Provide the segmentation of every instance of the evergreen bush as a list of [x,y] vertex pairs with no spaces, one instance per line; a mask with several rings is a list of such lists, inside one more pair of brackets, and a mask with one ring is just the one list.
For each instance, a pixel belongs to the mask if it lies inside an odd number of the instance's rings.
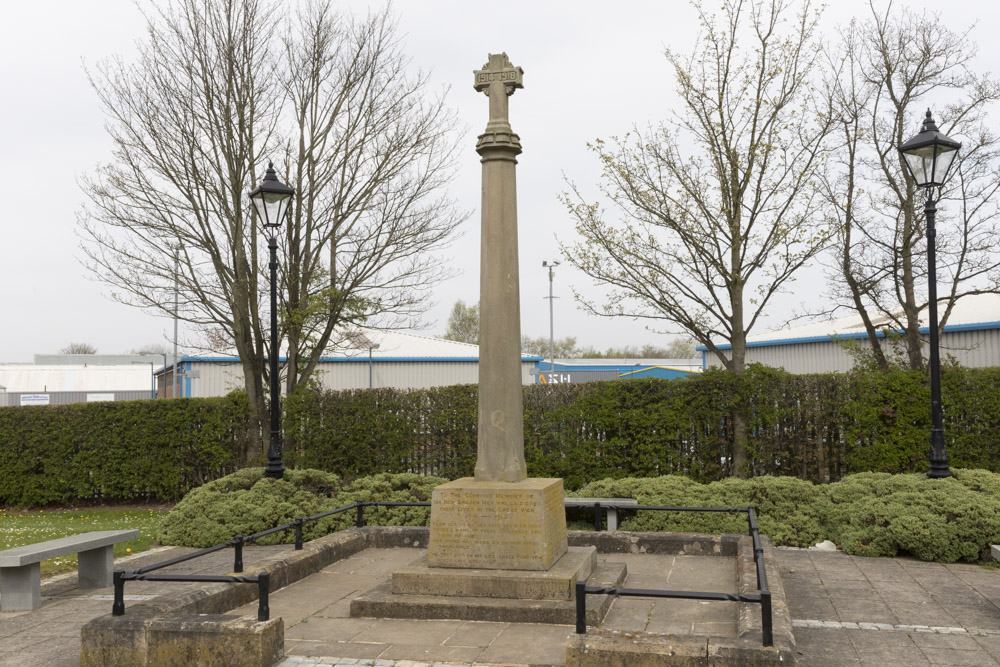
[[[157,538],[161,543],[202,548],[225,542],[237,535],[249,535],[305,517],[364,501],[422,502],[430,500],[433,488],[447,480],[410,474],[383,474],[345,482],[334,474],[312,469],[287,469],[282,479],[264,477],[263,468],[246,468],[193,490],[175,506],[162,523]],[[365,520],[368,525],[428,525],[430,511],[425,507],[401,507],[397,508],[365,508]],[[303,524],[303,539],[310,540],[354,525],[355,512],[349,511]],[[294,531],[290,529],[258,539],[257,544],[290,543],[294,541]]]
[[[761,532],[778,545],[808,547],[826,539],[834,541],[848,554],[864,556],[910,555],[922,560],[943,562],[987,560],[991,544],[1000,543],[1000,474],[982,470],[953,469],[954,477],[934,480],[923,474],[860,473],[823,486],[789,477],[766,477],[699,484],[683,477],[608,479],[593,482],[574,495],[594,497],[633,497],[642,505],[729,507],[754,505]],[[627,511],[622,530],[718,533],[746,533],[746,514],[737,514],[636,511],[631,517]]]

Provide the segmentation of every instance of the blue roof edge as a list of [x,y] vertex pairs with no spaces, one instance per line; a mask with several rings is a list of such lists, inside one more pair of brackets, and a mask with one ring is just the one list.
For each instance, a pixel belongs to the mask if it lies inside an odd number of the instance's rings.
[[[832,334],[821,336],[794,338],[747,342],[747,347],[762,347],[846,340],[866,339],[868,336],[867,332],[846,334]],[[943,333],[948,333],[968,331],[1000,329],[1000,321],[954,325],[946,325],[943,329]],[[731,349],[731,344],[721,344],[716,346],[718,349],[725,350]],[[922,334],[929,334],[929,327],[920,327],[918,331]],[[707,346],[699,345],[695,350],[703,352],[708,350]],[[877,337],[881,338],[885,336],[884,331],[878,330]],[[896,330],[895,333],[904,334],[904,330]]]

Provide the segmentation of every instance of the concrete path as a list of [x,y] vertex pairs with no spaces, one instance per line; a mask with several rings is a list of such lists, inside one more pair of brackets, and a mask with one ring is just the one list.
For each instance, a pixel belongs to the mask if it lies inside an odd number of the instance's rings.
[[[939,565],[907,559],[867,559],[832,553],[778,548],[777,553],[795,627],[799,664],[809,667],[843,666],[916,667],[923,665],[1000,666],[1000,571],[973,565]],[[393,569],[416,558],[417,549],[367,551],[272,595],[271,610],[285,618],[288,656],[282,667],[305,664],[413,667],[425,665],[517,664],[564,665],[563,641],[572,627],[453,621],[402,621],[346,618],[350,594],[384,580]],[[78,665],[79,629],[90,619],[110,612],[112,589],[76,590],[74,574],[43,583],[43,607],[31,612],[0,613],[0,665],[68,667]],[[690,601],[649,601],[621,598],[611,610],[605,626],[664,632],[696,631],[698,623],[728,623],[736,605]],[[658,561],[644,557],[615,555],[606,558],[627,561],[633,586],[698,588],[717,579],[731,578],[724,561],[716,561],[717,571],[709,571],[694,560],[680,558]],[[172,572],[225,573],[231,571],[231,551],[222,551],[179,567]],[[126,583],[126,613],[130,602],[195,584]],[[176,549],[133,557],[129,567],[160,561],[188,550]],[[292,547],[249,547],[244,560],[251,564],[256,553]],[[255,603],[240,611],[256,614]],[[712,630],[725,633],[723,624]]]
[[[565,665],[565,639],[575,630],[571,625],[523,624],[469,621],[349,618],[350,600],[388,579],[392,571],[417,560],[424,549],[368,549],[274,593],[269,600],[272,615],[280,615],[285,621],[285,646],[289,659],[282,663],[283,667],[315,661],[321,664],[356,664],[337,661],[333,658],[361,660],[358,664],[390,665],[399,660],[399,665],[474,664]],[[616,602],[602,626],[611,629],[690,634],[701,633],[737,636],[737,606],[733,603],[623,598]],[[626,587],[686,590],[734,591],[736,587],[736,561],[732,558],[615,554],[599,555],[599,559],[627,563]],[[255,603],[234,611],[245,616],[256,612]]]
[[778,548],[777,555],[789,603],[800,662],[811,667],[894,666],[955,665],[965,667],[1000,665],[1000,571],[969,564],[945,565],[901,558],[865,558],[848,556],[842,553]]

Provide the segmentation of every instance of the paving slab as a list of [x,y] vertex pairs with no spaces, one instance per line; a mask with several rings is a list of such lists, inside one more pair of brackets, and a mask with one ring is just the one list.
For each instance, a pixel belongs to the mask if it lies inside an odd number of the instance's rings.
[[907,558],[871,558],[853,557],[842,553],[780,548],[776,551],[792,614],[798,663],[807,666],[859,665],[913,667],[921,665],[977,665],[1000,666],[1000,612],[995,595],[1000,583],[1000,571],[971,564],[944,565]]
[[[943,565],[906,558],[868,559],[831,552],[778,548],[776,553],[793,619],[798,664],[810,667],[873,665],[880,667],[916,667],[920,665],[1000,666],[1000,571],[970,564]],[[427,626],[384,626],[385,637],[372,632],[378,620],[348,618],[350,600],[423,552],[419,549],[380,549],[358,554],[271,595],[271,610],[286,620],[286,667],[297,664],[355,665],[378,659],[383,667],[421,667],[444,665],[508,664],[563,665],[565,658],[565,639],[574,629],[563,625],[533,626],[475,621],[423,621]],[[79,629],[88,619],[109,613],[112,589],[78,590],[74,574],[44,581],[40,610],[0,614],[0,666],[74,667],[78,664]],[[711,567],[699,568],[684,555],[599,554],[599,558],[627,564],[630,587],[646,581],[664,587],[712,590],[708,585],[722,575]],[[697,606],[679,613],[681,601],[618,598],[604,622],[607,629],[652,631],[650,625],[686,625],[720,623],[716,620],[696,620]],[[191,583],[127,582],[125,609],[147,597],[198,586]],[[217,574],[232,571],[232,552],[223,551],[170,570]],[[128,570],[190,550],[174,549],[130,558]],[[289,547],[247,547],[244,559],[250,564],[257,549],[271,551]],[[255,602],[238,611],[245,615],[256,615]],[[722,627],[701,627],[720,634]]]

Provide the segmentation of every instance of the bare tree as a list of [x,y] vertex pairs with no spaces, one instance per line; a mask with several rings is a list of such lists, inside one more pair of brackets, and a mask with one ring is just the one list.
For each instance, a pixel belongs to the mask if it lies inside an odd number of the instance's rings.
[[[116,59],[99,65],[89,76],[106,112],[114,149],[112,160],[83,182],[89,202],[80,219],[90,271],[111,286],[114,299],[189,322],[205,333],[205,346],[239,355],[248,393],[263,424],[267,417],[264,400],[267,378],[266,246],[245,194],[260,178],[269,156],[296,193],[288,225],[279,232],[279,336],[287,341],[286,387],[291,390],[311,376],[323,351],[353,324],[395,326],[421,313],[428,290],[444,273],[431,255],[449,239],[462,217],[441,194],[453,168],[455,120],[440,95],[432,94],[422,73],[411,77],[388,10],[360,18],[334,13],[327,2],[318,0],[284,19],[270,0],[177,0],[148,15],[148,37],[135,64]],[[171,244],[181,243],[179,270],[175,271]],[[177,314],[172,306],[175,280],[181,296]]]
[[[729,371],[740,373],[745,369],[746,338],[777,294],[827,243],[829,232],[822,223],[816,177],[822,165],[831,121],[827,103],[813,94],[813,75],[819,51],[815,35],[818,16],[807,1],[793,7],[788,0],[724,0],[721,17],[709,14],[704,4],[696,4],[705,31],[694,54],[686,58],[668,51],[682,108],[671,122],[608,143],[599,140],[592,147],[603,164],[602,191],[621,219],[609,222],[600,204],[586,202],[575,186],[565,199],[581,240],[562,246],[566,259],[611,291],[603,304],[577,297],[590,313],[651,319],[690,336],[710,350]],[[744,415],[734,414],[733,474],[746,474]],[[732,347],[727,351],[719,346],[720,340]]]
[[170,351],[167,345],[163,343],[149,343],[144,345],[131,349],[128,354],[135,355],[160,355],[169,354]]
[[837,234],[831,274],[832,292],[838,306],[854,309],[862,318],[876,364],[886,370],[892,363],[880,331],[902,331],[907,367],[922,368],[919,312],[927,306],[926,231],[922,198],[908,178],[896,147],[917,132],[926,108],[937,101],[936,119],[943,132],[964,141],[936,221],[940,309],[939,327],[945,326],[957,300],[966,295],[1000,290],[1000,236],[998,203],[1000,139],[986,124],[986,114],[1000,98],[1000,85],[969,70],[977,49],[965,33],[955,33],[942,24],[938,14],[917,14],[905,8],[896,12],[891,4],[881,13],[872,5],[868,21],[852,23],[841,32],[841,46],[831,59],[828,85],[842,121],[835,171],[825,180],[829,209],[837,218]]
[[72,342],[59,350],[59,354],[86,354],[88,355],[97,353],[97,348],[89,343],[84,343]]

